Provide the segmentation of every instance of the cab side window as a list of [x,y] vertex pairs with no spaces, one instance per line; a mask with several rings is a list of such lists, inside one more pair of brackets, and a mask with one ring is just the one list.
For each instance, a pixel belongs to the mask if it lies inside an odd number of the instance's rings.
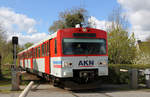
[[57,40],[55,38],[55,56],[57,53]]

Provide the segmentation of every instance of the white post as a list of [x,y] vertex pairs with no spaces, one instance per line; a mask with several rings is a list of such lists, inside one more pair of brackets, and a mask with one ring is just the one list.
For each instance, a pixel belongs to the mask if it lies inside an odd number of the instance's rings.
[[150,88],[150,69],[145,69],[145,72],[143,73],[145,73],[146,85],[147,88]]
[[32,80],[28,85],[20,95],[19,97],[26,97],[29,91],[31,90],[32,86],[34,83]]

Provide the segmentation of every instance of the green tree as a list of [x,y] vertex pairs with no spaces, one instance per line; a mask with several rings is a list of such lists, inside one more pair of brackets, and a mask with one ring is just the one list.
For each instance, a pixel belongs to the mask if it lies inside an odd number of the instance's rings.
[[132,62],[134,59],[136,55],[136,51],[134,35],[133,33],[130,38],[129,36],[128,38],[128,32],[127,32],[120,28],[112,30],[109,34],[108,32],[108,47],[109,59],[110,63],[119,64],[132,63]]
[[0,77],[2,77],[2,72],[1,68],[2,64],[2,59],[5,54],[4,55],[5,51],[4,53],[5,48],[4,48],[6,44],[5,35],[5,33],[4,28],[3,30],[1,23],[0,26]]
[[29,42],[25,44],[24,47],[26,49],[33,45],[34,44]]
[[133,62],[134,64],[138,64],[142,65],[149,64],[150,66],[150,38],[147,38],[147,41],[141,41],[139,40],[137,45],[138,49],[138,53],[134,61]]
[[50,32],[54,32],[58,30],[58,29],[62,29],[67,28],[75,27],[76,24],[80,24],[81,25],[85,23],[86,23],[86,19],[88,16],[87,15],[87,11],[85,9],[81,8],[77,8],[75,9],[65,10],[64,12],[60,12],[59,16],[59,20],[55,21],[54,22],[52,26],[50,26],[49,31]]
[[5,49],[3,49],[3,53],[4,52],[2,56],[2,64],[13,64],[13,56],[12,49],[13,51],[13,46],[11,41],[9,41],[4,44],[2,45],[5,45]]
[[119,64],[132,63],[132,62],[134,59],[136,55],[136,50],[134,34],[132,34],[129,38],[129,35],[127,31],[128,24],[125,18],[125,16],[122,17],[121,14],[121,10],[118,8],[117,10],[116,8],[110,16],[110,18],[109,18],[112,23],[112,24],[108,30],[109,31],[108,36],[108,50],[109,58],[109,62],[115,64]]
[[140,51],[139,53],[138,51],[138,54],[134,60],[133,61],[134,64],[145,65],[147,64],[150,65],[150,55],[146,53],[144,53]]

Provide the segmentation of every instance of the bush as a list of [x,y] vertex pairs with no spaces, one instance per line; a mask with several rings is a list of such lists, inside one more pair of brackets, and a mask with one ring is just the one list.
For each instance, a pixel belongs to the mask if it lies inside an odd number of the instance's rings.
[[140,53],[140,55],[139,53],[133,61],[134,64],[150,64],[150,55],[145,53]]
[[108,77],[103,77],[103,83],[112,84],[128,84],[129,81],[128,72],[120,72],[120,68],[116,67],[109,67],[109,72]]
[[[108,77],[102,77],[102,83],[113,84],[129,84],[129,72],[120,72],[120,69],[124,69],[129,70],[135,68],[139,69],[143,69],[150,68],[150,65],[149,64],[145,65],[142,65],[138,64],[140,65],[136,64],[109,64],[109,72]],[[145,77],[141,75],[138,75],[138,82],[141,83],[145,83]]]

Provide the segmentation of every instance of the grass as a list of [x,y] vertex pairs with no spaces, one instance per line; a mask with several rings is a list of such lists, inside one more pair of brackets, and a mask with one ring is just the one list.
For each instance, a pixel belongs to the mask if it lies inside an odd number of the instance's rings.
[[0,83],[0,87],[9,86],[11,85],[11,81],[9,80],[1,80]]
[[[11,89],[11,70],[10,66],[2,66],[2,75],[4,76],[0,77],[0,93],[7,93],[12,92]],[[20,85],[29,85],[27,84],[31,81],[27,79],[26,81],[25,76],[22,76],[22,80]]]
[[10,93],[12,91],[8,90],[0,90],[0,93]]
[[0,79],[0,94],[1,92],[6,93],[10,92],[11,82],[11,71],[9,66],[2,66],[2,77]]

